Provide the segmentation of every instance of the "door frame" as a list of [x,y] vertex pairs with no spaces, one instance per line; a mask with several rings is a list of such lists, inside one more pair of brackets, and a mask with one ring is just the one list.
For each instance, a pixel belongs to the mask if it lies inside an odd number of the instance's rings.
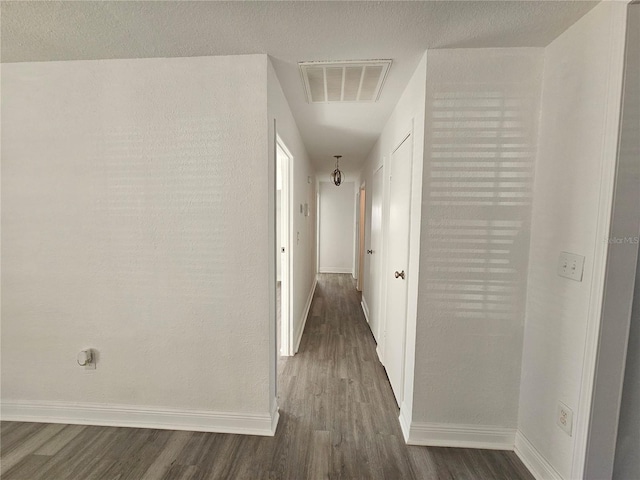
[[[372,297],[371,301],[374,312],[371,313],[374,320],[376,331],[374,336],[376,340],[376,352],[381,363],[383,362],[383,327],[385,315],[381,310],[384,305],[383,298],[385,294],[385,287],[383,283],[383,273],[385,257],[384,241],[384,237],[386,230],[385,193],[386,175],[387,171],[385,167],[387,157],[383,155],[382,162],[372,173],[370,228],[373,224],[373,208],[374,190],[376,178],[376,174],[380,171],[380,226],[378,251],[374,251],[374,256],[378,256],[374,263],[376,268],[372,268],[373,261],[370,262],[370,267],[369,278],[371,282],[377,284],[377,295],[373,295],[374,291],[371,289]],[[371,240],[370,247],[374,250],[373,239],[373,234],[371,234]]]
[[[388,166],[385,184],[386,197],[384,202],[388,220],[390,208],[390,201],[391,173],[393,169],[393,155],[406,141],[410,141],[410,167],[409,186],[410,192],[409,209],[409,226],[407,242],[407,291],[404,299],[405,307],[405,321],[402,345],[402,351],[400,383],[401,387],[396,399],[399,407],[403,405],[405,394],[407,347],[409,304],[409,282],[411,275],[409,267],[412,261],[411,250],[412,218],[412,195],[415,151],[413,125],[411,121],[411,127],[402,134],[399,141],[395,143],[388,156]],[[385,360],[387,333],[387,297],[389,290],[389,274],[391,268],[388,248],[384,248],[385,252],[381,275],[384,285],[384,294],[381,298],[383,304],[382,317],[384,321],[381,338],[381,356]],[[389,246],[389,233],[388,222],[384,224],[383,233],[383,245]]]
[[[411,137],[411,169],[413,175],[414,146],[413,143],[413,121],[411,127],[402,134],[399,141],[394,143],[394,145],[386,157],[383,165],[384,169],[383,186],[383,217],[382,240],[382,259],[379,273],[381,282],[380,291],[379,311],[380,315],[378,351],[380,357],[383,361],[385,353],[387,314],[386,309],[387,305],[388,283],[389,280],[386,274],[389,267],[388,242],[389,244],[389,230],[388,223],[390,207],[390,191],[391,169],[392,156],[409,137]],[[409,258],[409,265],[412,258]],[[410,236],[411,234],[411,224],[410,226]]]
[[365,248],[366,224],[366,183],[364,180],[358,190],[357,220],[358,230],[357,240],[358,244],[357,253],[357,276],[356,289],[361,292],[363,291],[364,277]]
[[[394,148],[388,151],[395,151],[409,134],[413,137],[412,152],[412,177],[411,182],[409,260],[407,282],[407,322],[405,332],[405,348],[403,390],[403,398],[400,408],[399,421],[405,441],[408,441],[412,419],[416,342],[417,327],[418,285],[421,255],[420,248],[420,236],[425,234],[424,229],[427,225],[422,226],[422,208],[424,157],[423,133],[424,121],[418,117],[412,117],[407,122],[405,128],[399,130],[405,134],[395,137],[400,139],[394,143]],[[380,314],[380,332],[381,341],[378,347],[378,354],[381,361],[384,357],[384,340],[386,325],[386,317],[387,279],[385,274],[388,263],[388,238],[389,198],[389,179],[390,171],[389,154],[383,158],[384,171],[382,217],[383,215],[382,250],[380,281],[380,302],[378,306]]]
[[292,213],[293,197],[292,181],[293,177],[293,156],[280,136],[276,132],[276,158],[278,154],[278,149],[282,150],[285,156],[281,161],[282,177],[281,210],[281,246],[284,250],[279,260],[283,262],[281,276],[281,291],[280,348],[279,356],[294,356],[293,335],[292,298],[291,291],[293,275],[291,248],[293,244],[293,217]]

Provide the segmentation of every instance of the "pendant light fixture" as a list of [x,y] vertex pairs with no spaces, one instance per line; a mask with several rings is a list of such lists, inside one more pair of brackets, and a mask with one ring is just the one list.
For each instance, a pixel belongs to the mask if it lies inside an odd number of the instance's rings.
[[335,170],[331,173],[331,178],[333,182],[336,186],[340,186],[342,182],[342,173],[339,169],[339,159],[343,156],[339,155],[335,155],[334,158],[336,158],[336,166]]

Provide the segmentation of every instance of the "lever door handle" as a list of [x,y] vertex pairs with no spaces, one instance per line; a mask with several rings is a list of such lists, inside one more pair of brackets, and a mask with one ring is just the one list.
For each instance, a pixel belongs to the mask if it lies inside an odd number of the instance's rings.
[[373,250],[369,249],[367,250],[367,254],[373,254]]
[[395,271],[395,277],[396,279],[399,278],[405,279],[405,273],[403,269],[401,272]]

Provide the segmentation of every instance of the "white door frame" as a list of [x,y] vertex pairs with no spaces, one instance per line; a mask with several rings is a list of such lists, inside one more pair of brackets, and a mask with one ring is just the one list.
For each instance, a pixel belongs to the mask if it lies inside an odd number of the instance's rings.
[[[386,181],[386,174],[389,169],[384,167],[387,163],[387,156],[383,156],[382,164],[372,172],[372,181],[380,170],[381,180],[380,201],[380,205],[381,213],[379,239],[379,251],[374,251],[374,255],[378,256],[375,271],[370,271],[370,280],[377,283],[377,296],[371,301],[375,303],[376,319],[376,351],[381,364],[383,361],[384,334],[385,314],[381,308],[386,308],[386,304],[384,300],[386,293],[386,285],[383,274],[385,266],[385,243],[384,238],[386,230],[386,223],[387,216],[385,203],[386,197],[385,189]],[[373,214],[373,195],[372,197],[372,216]]]
[[[356,270],[357,290],[361,292],[363,291],[364,279],[364,266],[366,255],[366,247],[365,243],[366,231],[366,199],[367,195],[366,190],[366,183],[364,180],[358,189],[357,200],[357,211],[356,215],[357,229],[357,252],[356,256],[357,260]],[[363,198],[365,202],[364,209],[362,204]]]
[[282,159],[281,165],[282,171],[281,217],[281,246],[284,250],[280,259],[283,263],[281,276],[281,303],[280,356],[294,356],[293,335],[292,300],[291,292],[293,273],[291,247],[293,243],[292,234],[293,230],[292,221],[293,190],[292,185],[293,171],[293,156],[279,135],[276,132],[276,156],[279,148],[287,157]]
[[[388,224],[390,204],[390,177],[392,169],[390,164],[393,154],[410,136],[411,146],[411,169],[413,173],[413,158],[414,154],[413,135],[413,121],[411,127],[402,134],[399,141],[395,142],[393,147],[385,158],[384,166],[383,193],[383,214],[382,245],[383,255],[380,267],[380,279],[381,283],[380,290],[380,300],[379,304],[380,312],[380,318],[379,331],[380,339],[377,350],[381,359],[384,358],[386,338],[386,313],[388,286],[388,279],[386,274],[389,267],[389,257],[387,248],[389,240],[389,231]],[[409,257],[408,264],[412,261]],[[411,224],[410,226],[410,236],[411,234]],[[409,255],[411,253],[409,248]]]
[[[411,194],[415,148],[413,134],[413,121],[411,128],[399,137],[402,139],[394,145],[388,157],[390,163],[385,180],[386,200],[386,211],[389,212],[390,206],[390,184],[392,168],[393,155],[406,141],[410,141],[410,176],[409,187],[411,200]],[[402,344],[402,351],[400,388],[400,392],[394,392],[399,408],[404,402],[405,385],[407,342],[408,327],[409,299],[409,289],[407,285],[407,291],[404,301],[406,305],[405,314],[405,325]],[[384,320],[383,334],[381,335],[382,343],[382,358],[385,358],[387,313],[386,311],[389,276],[388,274],[391,270],[388,248],[386,252],[381,276],[384,283],[384,311],[382,312]],[[407,273],[409,281],[411,276],[409,269],[412,260],[411,255],[410,240],[412,231],[411,212],[412,207],[410,199],[409,228],[407,242]],[[389,235],[388,222],[384,226],[384,244],[389,245]]]

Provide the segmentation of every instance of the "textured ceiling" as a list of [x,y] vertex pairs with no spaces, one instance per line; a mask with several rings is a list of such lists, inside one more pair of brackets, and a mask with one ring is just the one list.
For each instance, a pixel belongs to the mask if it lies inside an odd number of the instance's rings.
[[[1,60],[7,62],[222,55],[264,53],[270,55],[309,152],[316,165],[323,169],[332,164],[332,154],[342,154],[345,170],[356,170],[372,146],[426,48],[545,46],[594,6],[598,2],[580,1],[430,1],[416,2],[332,1],[220,2],[216,1],[62,2],[1,1]],[[372,59],[391,58],[393,62],[379,102],[372,104],[307,104],[297,65],[298,61]]]

